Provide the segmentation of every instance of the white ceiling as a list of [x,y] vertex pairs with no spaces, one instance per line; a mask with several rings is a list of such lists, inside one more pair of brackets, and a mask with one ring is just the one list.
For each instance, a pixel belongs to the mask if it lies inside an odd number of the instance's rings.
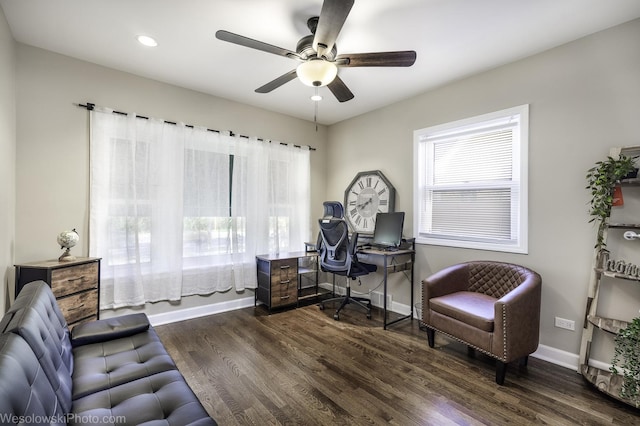
[[[315,109],[310,98],[314,89],[305,86],[296,79],[267,94],[254,93],[256,88],[295,68],[298,62],[283,57],[220,41],[213,36],[217,30],[222,29],[294,51],[298,40],[309,33],[305,23],[309,17],[319,15],[323,0],[0,0],[14,38],[20,42],[116,69],[312,121]],[[418,53],[415,65],[409,68],[341,68],[338,74],[356,96],[353,100],[340,104],[325,87],[320,89],[325,99],[319,103],[318,122],[332,124],[410,97],[446,83],[537,53],[618,24],[640,17],[640,0],[357,0],[337,40],[338,54],[399,50],[414,50]],[[154,36],[160,44],[155,48],[142,47],[134,38],[139,34]]]

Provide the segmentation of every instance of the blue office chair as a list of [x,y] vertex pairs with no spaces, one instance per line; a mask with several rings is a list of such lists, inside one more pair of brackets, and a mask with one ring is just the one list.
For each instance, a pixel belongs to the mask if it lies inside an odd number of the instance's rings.
[[353,233],[349,239],[347,223],[344,218],[344,208],[340,202],[332,201],[323,202],[324,210],[324,217],[319,220],[320,233],[318,254],[320,267],[323,271],[347,277],[346,295],[342,297],[331,298],[320,302],[319,306],[322,311],[326,302],[342,301],[340,305],[334,314],[334,319],[339,321],[339,313],[345,306],[352,303],[365,309],[369,320],[371,316],[371,301],[367,298],[351,296],[350,280],[354,280],[359,277],[376,271],[376,265],[359,262],[356,254],[358,233]]

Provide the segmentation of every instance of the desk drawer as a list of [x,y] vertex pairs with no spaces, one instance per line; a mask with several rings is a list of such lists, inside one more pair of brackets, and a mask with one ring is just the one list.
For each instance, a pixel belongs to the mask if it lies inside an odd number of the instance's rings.
[[89,263],[51,270],[51,288],[56,298],[58,298],[85,290],[98,288],[98,262]]
[[270,298],[272,307],[284,306],[297,303],[297,259],[286,259],[276,260],[271,262],[271,277],[270,275],[271,287]]
[[272,283],[271,292],[271,307],[283,306],[297,303],[297,297],[298,293],[297,288],[297,278],[289,280],[276,284]]
[[293,280],[297,280],[297,259],[283,259],[285,260],[271,261],[271,284],[272,288],[282,283],[287,283]]
[[69,296],[57,299],[58,304],[68,324],[72,324],[88,317],[95,316],[98,310],[98,289],[86,291]]

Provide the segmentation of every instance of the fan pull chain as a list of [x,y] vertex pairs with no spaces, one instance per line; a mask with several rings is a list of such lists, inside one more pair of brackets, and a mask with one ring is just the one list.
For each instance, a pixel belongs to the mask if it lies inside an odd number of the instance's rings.
[[317,116],[318,108],[318,104],[319,103],[315,102],[314,110],[315,109],[314,115],[315,131],[318,132]]
[[314,115],[315,131],[318,132],[317,116],[318,112],[319,94],[319,89],[316,85],[315,90],[314,110]]

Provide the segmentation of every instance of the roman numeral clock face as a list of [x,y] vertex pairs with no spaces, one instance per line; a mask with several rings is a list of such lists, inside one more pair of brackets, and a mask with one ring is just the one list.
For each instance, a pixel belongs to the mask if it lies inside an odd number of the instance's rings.
[[365,233],[374,233],[376,215],[380,212],[385,213],[394,211],[395,189],[380,171],[359,172],[345,191],[345,208],[346,218],[354,232]]

